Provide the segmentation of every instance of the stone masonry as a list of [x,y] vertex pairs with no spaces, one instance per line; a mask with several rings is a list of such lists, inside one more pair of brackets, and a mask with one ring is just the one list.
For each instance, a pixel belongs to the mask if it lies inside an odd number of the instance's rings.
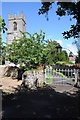
[[28,71],[25,71],[23,75],[22,76],[22,83],[29,88],[33,89],[38,87],[42,87],[43,86],[45,82],[45,78],[44,75],[43,70],[32,70]]
[[11,44],[14,38],[18,39],[21,38],[22,35],[21,35],[20,31],[25,32],[26,32],[26,17],[23,16],[23,13],[22,13],[19,15],[20,14],[16,15],[16,12],[14,16],[12,15],[10,16],[9,12],[8,14],[8,27],[7,40],[7,44]]

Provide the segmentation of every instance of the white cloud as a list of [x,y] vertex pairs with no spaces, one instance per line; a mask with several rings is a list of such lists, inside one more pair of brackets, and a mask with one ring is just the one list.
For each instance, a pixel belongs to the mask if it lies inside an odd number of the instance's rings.
[[56,40],[61,46],[63,43],[63,41],[61,40]]
[[70,51],[75,55],[77,55],[77,50],[76,46],[75,46],[72,44],[67,44],[67,50],[66,50],[69,55]]

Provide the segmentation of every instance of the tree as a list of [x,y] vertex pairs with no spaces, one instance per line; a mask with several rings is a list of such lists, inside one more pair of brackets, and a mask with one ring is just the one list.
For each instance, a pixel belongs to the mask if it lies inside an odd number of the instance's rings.
[[68,54],[64,49],[63,51],[65,55],[65,60],[68,61],[69,60],[68,55]]
[[69,54],[69,57],[73,57],[73,53],[71,51]]
[[67,61],[68,59],[68,55],[66,51],[64,51],[64,50],[59,53],[58,53],[56,45],[57,47],[59,43],[56,42],[58,41],[52,40],[48,40],[47,43],[46,50],[45,54],[46,52],[46,64],[52,65],[57,62],[60,61]]
[[52,65],[53,64],[56,62],[56,58],[55,60],[57,50],[56,47],[58,43],[56,43],[58,42],[53,40],[49,40],[47,41],[46,50],[46,64]]
[[45,66],[49,64],[50,65],[52,65],[58,61],[62,61],[66,60],[65,52],[63,51],[59,54],[57,51],[57,50],[56,46],[58,45],[57,41],[51,40],[45,40],[45,34],[41,29],[40,34],[36,33],[35,32],[32,36],[31,34],[27,32],[28,36],[27,34],[27,39],[25,33],[21,32],[22,34],[22,38],[16,40],[14,39],[12,43],[13,44],[8,44],[7,46],[7,50],[6,59],[15,64],[19,64],[20,66],[21,67],[22,67],[24,63],[25,67],[26,70],[27,68],[27,70],[32,68],[36,68],[41,65]]
[[[80,1],[78,2],[57,2],[57,7],[56,14],[60,16],[61,17],[67,15],[69,15],[73,17],[70,19],[76,19],[76,25],[71,25],[70,30],[69,31],[65,31],[62,33],[65,39],[66,38],[67,39],[71,37],[78,38],[79,37],[80,27]],[[41,14],[45,14],[45,12],[48,16],[48,11],[52,8],[52,4],[55,2],[42,2],[42,5],[40,9],[39,10],[38,14],[40,15]]]
[[46,64],[52,65],[58,61],[59,59],[58,60],[59,55],[57,51],[56,45],[57,46],[58,45],[57,41],[53,40],[49,40],[47,41],[46,52]]
[[5,25],[5,20],[3,18],[2,20],[0,15],[0,33],[3,32],[4,34],[6,30],[7,32],[6,23]]
[[[45,41],[45,33],[44,32],[42,32],[42,30],[40,30],[40,34],[36,33],[33,34],[33,38],[34,40],[33,40],[33,46],[34,46],[34,49],[32,50],[32,63],[34,63],[35,64],[36,63],[36,65],[44,64],[42,63],[42,60],[44,62],[44,60],[43,60],[43,49],[44,49],[44,46],[46,41]],[[34,63],[34,60],[35,60],[35,63]]]
[[2,60],[4,59],[4,54],[5,48],[2,42],[2,39],[1,32],[5,33],[5,31],[7,31],[6,25],[4,19],[1,19],[1,15],[0,18],[0,64],[2,64]]
[[17,40],[13,40],[12,44],[8,45],[7,46],[7,53],[6,57],[8,61],[9,59],[9,61],[15,63],[13,64],[18,64],[22,67],[23,64],[25,64],[25,69],[28,69],[35,68],[41,64],[43,54],[42,53],[44,47],[44,43],[45,33],[41,31],[40,30],[40,34],[36,33],[35,32],[32,36],[30,33],[26,33],[30,36],[26,38],[26,37],[25,33],[21,33],[23,34],[23,37]]
[[67,61],[65,52],[63,51],[60,52],[62,53],[58,53],[57,56],[58,60],[56,61]]
[[[73,1],[70,2],[57,2],[57,7],[56,14],[61,17],[64,16],[68,15],[69,16],[71,17],[70,20],[75,19],[76,20],[76,24],[72,24],[70,27],[70,30],[66,31],[65,31],[62,33],[64,38],[67,39],[73,37],[75,38],[73,39],[78,38],[77,42],[75,39],[75,44],[78,45],[78,43],[80,43],[80,34],[79,36],[80,32],[80,1],[76,1],[72,2]],[[55,2],[44,2],[43,0],[41,8],[39,10],[38,14],[40,15],[41,14],[45,14],[46,13],[48,19],[48,13],[51,8],[52,8],[52,4]],[[80,56],[80,45],[78,46],[77,46],[78,52],[78,56]]]

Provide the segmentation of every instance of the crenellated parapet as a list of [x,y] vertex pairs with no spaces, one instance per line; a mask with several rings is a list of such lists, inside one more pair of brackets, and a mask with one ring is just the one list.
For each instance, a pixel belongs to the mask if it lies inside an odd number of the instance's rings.
[[23,14],[23,12],[19,13],[21,14],[17,13],[17,15],[15,11],[15,14],[12,14],[8,13],[8,27],[7,40],[7,44],[11,44],[13,40],[14,39],[18,39],[22,37],[22,35],[20,31],[25,32],[26,32],[26,18]]
[[12,14],[11,16],[9,12],[8,14],[8,20],[11,20],[16,19],[14,20],[19,19],[23,19],[25,22],[26,24],[26,18],[23,14],[23,13],[22,11],[20,15],[19,12],[17,15],[15,11],[15,14],[14,15]]

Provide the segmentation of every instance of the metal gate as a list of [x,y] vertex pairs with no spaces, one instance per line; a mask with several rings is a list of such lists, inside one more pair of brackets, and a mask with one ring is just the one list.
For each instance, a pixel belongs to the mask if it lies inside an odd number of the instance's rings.
[[56,85],[63,85],[61,84],[65,85],[63,84],[68,85],[74,85],[75,81],[75,74],[77,74],[78,84],[80,84],[80,69],[54,69],[51,67],[46,67],[45,71],[46,83],[51,83],[52,85],[52,83]]

